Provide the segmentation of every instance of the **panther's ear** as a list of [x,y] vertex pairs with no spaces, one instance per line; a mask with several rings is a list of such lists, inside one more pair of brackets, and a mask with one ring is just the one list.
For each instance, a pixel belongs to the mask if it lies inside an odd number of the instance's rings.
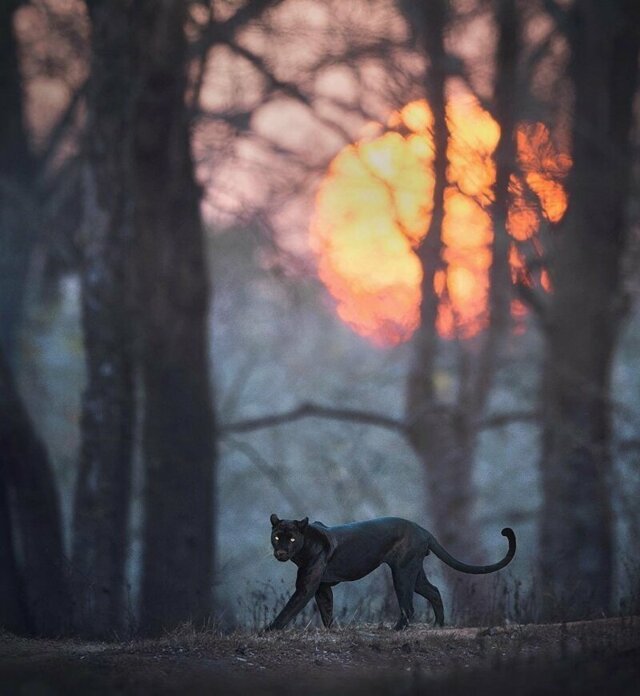
[[304,532],[308,524],[308,517],[305,517],[305,518],[301,520],[296,522],[296,524],[300,531]]
[[273,527],[277,526],[280,522],[280,520],[276,514],[271,514],[270,519],[270,520]]

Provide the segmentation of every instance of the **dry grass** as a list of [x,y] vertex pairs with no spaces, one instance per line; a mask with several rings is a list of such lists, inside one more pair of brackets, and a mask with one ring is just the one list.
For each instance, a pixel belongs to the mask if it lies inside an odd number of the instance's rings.
[[457,693],[470,688],[477,694],[557,693],[595,693],[606,688],[608,694],[635,692],[640,674],[640,617],[551,625],[517,625],[488,628],[455,628],[433,629],[419,625],[399,633],[386,626],[360,624],[329,631],[322,629],[293,629],[261,635],[248,630],[224,634],[216,630],[198,631],[187,625],[158,640],[140,640],[117,644],[27,640],[5,635],[0,637],[0,694],[68,694],[72,693],[169,694],[197,693],[242,694],[380,694]]

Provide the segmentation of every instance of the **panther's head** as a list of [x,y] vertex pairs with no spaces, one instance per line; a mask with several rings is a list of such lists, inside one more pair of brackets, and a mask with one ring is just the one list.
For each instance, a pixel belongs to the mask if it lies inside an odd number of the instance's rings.
[[304,542],[304,533],[308,525],[308,517],[301,520],[281,520],[273,513],[270,518],[272,526],[271,541],[274,551],[274,555],[277,560],[284,562],[289,560],[302,549]]

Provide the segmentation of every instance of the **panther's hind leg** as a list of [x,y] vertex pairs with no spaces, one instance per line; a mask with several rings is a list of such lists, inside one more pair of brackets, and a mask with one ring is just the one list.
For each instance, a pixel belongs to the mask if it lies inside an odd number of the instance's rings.
[[444,625],[444,616],[443,605],[440,593],[437,587],[430,583],[427,578],[423,568],[420,568],[415,585],[415,592],[426,598],[430,603],[434,611],[436,624],[440,626]]
[[395,626],[395,630],[401,630],[407,627],[414,614],[413,599],[413,594],[420,566],[414,563],[404,565],[391,565],[393,582],[400,609],[400,616]]
[[327,583],[321,583],[315,595],[316,603],[318,607],[323,624],[327,629],[331,626],[333,619],[333,597],[331,585]]

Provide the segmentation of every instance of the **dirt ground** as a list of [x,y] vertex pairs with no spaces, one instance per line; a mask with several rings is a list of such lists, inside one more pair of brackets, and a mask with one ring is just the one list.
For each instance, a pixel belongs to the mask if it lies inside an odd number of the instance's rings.
[[248,694],[299,695],[454,694],[600,694],[637,694],[640,681],[640,617],[574,623],[543,625],[517,625],[489,628],[435,628],[417,626],[398,633],[384,626],[361,625],[327,631],[322,629],[291,630],[263,635],[239,632],[227,635],[184,629],[160,640],[106,643],[22,639],[0,633],[0,693],[23,696],[46,696],[76,694],[198,694],[238,696]]

